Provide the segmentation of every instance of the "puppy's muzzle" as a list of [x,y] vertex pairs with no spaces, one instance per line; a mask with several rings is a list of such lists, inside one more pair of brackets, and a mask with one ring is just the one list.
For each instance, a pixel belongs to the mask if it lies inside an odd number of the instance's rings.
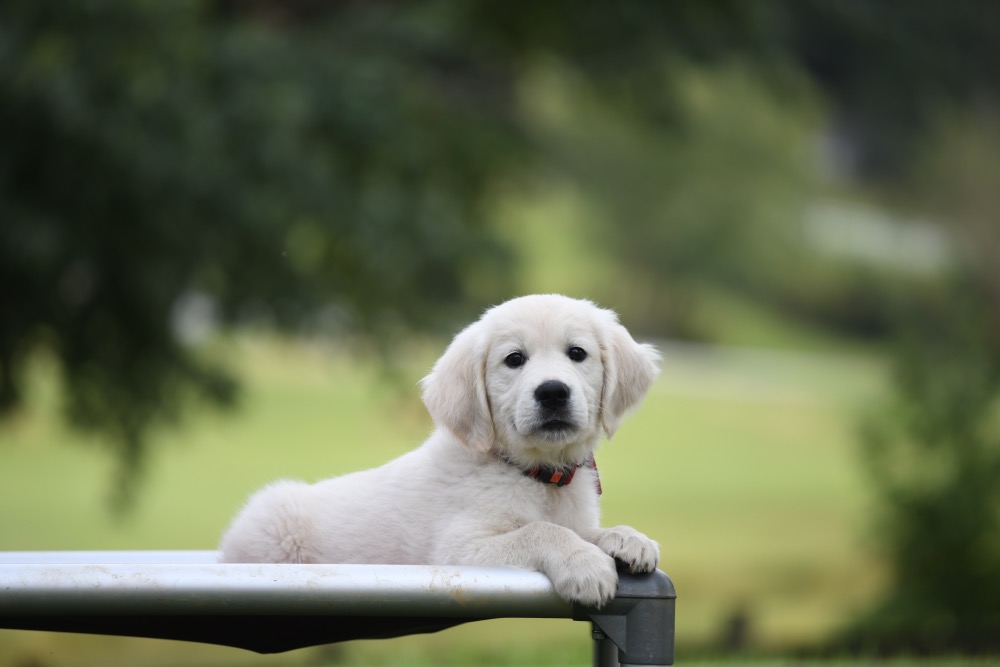
[[564,383],[556,380],[548,380],[539,385],[534,392],[534,397],[540,408],[540,414],[544,420],[541,426],[543,430],[562,430],[573,427],[573,421],[567,410],[572,390]]

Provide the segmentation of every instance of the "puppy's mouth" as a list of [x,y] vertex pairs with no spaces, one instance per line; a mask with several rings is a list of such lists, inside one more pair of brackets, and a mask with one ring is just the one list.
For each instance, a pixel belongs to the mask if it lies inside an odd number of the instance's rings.
[[551,442],[564,442],[575,437],[578,430],[578,425],[576,421],[564,415],[547,415],[540,418],[536,423],[533,430],[536,438]]
[[575,425],[571,422],[559,419],[552,419],[542,423],[538,429],[544,432],[557,433],[568,431],[575,429]]

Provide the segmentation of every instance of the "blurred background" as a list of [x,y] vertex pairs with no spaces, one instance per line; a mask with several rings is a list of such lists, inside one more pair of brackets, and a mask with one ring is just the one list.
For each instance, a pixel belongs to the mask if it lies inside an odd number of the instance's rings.
[[[455,332],[490,305],[525,292],[562,292],[613,307],[636,337],[661,346],[665,370],[644,405],[600,454],[605,524],[630,523],[659,540],[678,593],[678,658],[1000,654],[1000,273],[1000,4],[979,0],[803,0],[541,3],[274,0],[78,1],[5,0],[0,18],[0,549],[209,549],[249,492],[275,477],[320,478],[378,464],[419,444],[431,428],[415,385]],[[497,621],[427,636],[302,651],[274,658],[181,643],[0,631],[0,663],[20,666],[106,664],[587,664],[587,631],[569,621]]]

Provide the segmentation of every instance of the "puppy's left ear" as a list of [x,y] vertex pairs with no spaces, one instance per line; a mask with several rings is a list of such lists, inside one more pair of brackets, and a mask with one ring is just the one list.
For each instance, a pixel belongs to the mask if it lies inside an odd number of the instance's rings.
[[601,408],[602,425],[608,439],[616,432],[626,412],[635,407],[640,403],[659,373],[658,363],[661,357],[657,350],[651,345],[637,343],[615,317],[608,330],[609,334],[602,351],[604,367],[604,379]]
[[436,362],[430,374],[422,380],[424,402],[435,423],[448,429],[463,442],[473,448],[488,450],[494,441],[493,423],[485,386],[485,350],[479,334],[479,323],[473,323],[456,336],[440,359]]

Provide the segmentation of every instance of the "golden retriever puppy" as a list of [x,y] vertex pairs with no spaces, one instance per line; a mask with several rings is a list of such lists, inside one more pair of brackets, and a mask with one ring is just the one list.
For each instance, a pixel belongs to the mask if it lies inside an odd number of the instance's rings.
[[658,544],[628,526],[600,528],[598,500],[600,485],[593,455],[603,435],[612,436],[625,413],[641,401],[658,373],[658,354],[652,346],[636,343],[610,310],[557,294],[519,297],[488,310],[480,319],[459,333],[422,383],[424,401],[437,427],[424,445],[380,467],[311,484],[279,480],[253,495],[222,538],[220,549],[223,562],[374,563],[512,566],[537,570],[548,576],[561,597],[586,606],[601,606],[613,597],[617,584],[616,560],[635,572],[652,572],[659,559]]

